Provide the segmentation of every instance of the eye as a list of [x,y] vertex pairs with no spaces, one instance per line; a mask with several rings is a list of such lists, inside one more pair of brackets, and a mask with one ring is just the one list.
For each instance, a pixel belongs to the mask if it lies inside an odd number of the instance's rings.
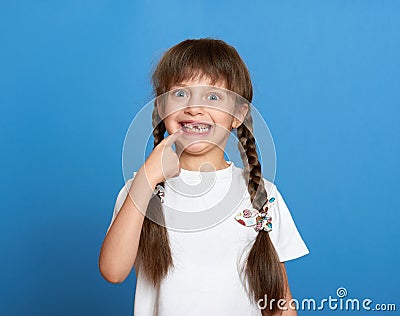
[[173,93],[174,96],[179,97],[187,97],[188,95],[186,91],[182,89],[177,89],[179,90],[175,90]]
[[208,95],[207,99],[210,100],[214,101],[219,100],[221,99],[219,95],[215,93],[212,93]]

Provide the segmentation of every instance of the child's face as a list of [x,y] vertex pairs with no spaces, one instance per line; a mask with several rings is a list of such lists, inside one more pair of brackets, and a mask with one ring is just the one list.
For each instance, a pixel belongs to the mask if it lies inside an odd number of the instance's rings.
[[214,149],[216,145],[221,149],[225,148],[226,142],[230,134],[231,128],[236,128],[241,124],[249,106],[243,101],[238,103],[238,95],[228,90],[225,83],[214,84],[212,87],[211,82],[208,78],[201,78],[193,80],[186,81],[174,86],[165,94],[161,97],[158,108],[160,116],[163,120],[169,135],[181,128],[183,132],[180,142],[186,152],[204,152],[208,149]]

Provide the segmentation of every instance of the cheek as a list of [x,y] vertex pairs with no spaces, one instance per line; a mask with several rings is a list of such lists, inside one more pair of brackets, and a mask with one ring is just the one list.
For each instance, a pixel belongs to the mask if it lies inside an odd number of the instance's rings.
[[167,131],[168,131],[169,135],[177,129],[177,125],[175,117],[171,116],[169,116],[165,118],[164,119],[163,121]]
[[215,120],[214,119],[215,123],[222,127],[224,127],[229,130],[233,121],[233,116],[227,113],[219,113],[214,116]]

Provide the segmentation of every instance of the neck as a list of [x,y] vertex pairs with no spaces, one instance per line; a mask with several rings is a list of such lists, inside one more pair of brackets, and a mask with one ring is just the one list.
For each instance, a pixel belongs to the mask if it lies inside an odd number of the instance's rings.
[[184,151],[179,158],[180,162],[180,167],[186,170],[207,172],[219,170],[229,167],[229,164],[225,161],[223,153],[220,150],[220,154],[216,155],[216,154],[211,155],[211,153],[203,155],[193,155]]

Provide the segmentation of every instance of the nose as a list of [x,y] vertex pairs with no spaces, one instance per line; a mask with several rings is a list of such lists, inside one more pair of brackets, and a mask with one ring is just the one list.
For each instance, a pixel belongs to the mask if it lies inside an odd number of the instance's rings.
[[204,107],[201,102],[201,97],[194,95],[193,95],[188,102],[185,107],[184,110],[185,113],[193,115],[202,114],[204,113]]
[[193,116],[204,113],[204,107],[200,105],[192,105],[190,104],[184,108],[184,113],[189,114]]

